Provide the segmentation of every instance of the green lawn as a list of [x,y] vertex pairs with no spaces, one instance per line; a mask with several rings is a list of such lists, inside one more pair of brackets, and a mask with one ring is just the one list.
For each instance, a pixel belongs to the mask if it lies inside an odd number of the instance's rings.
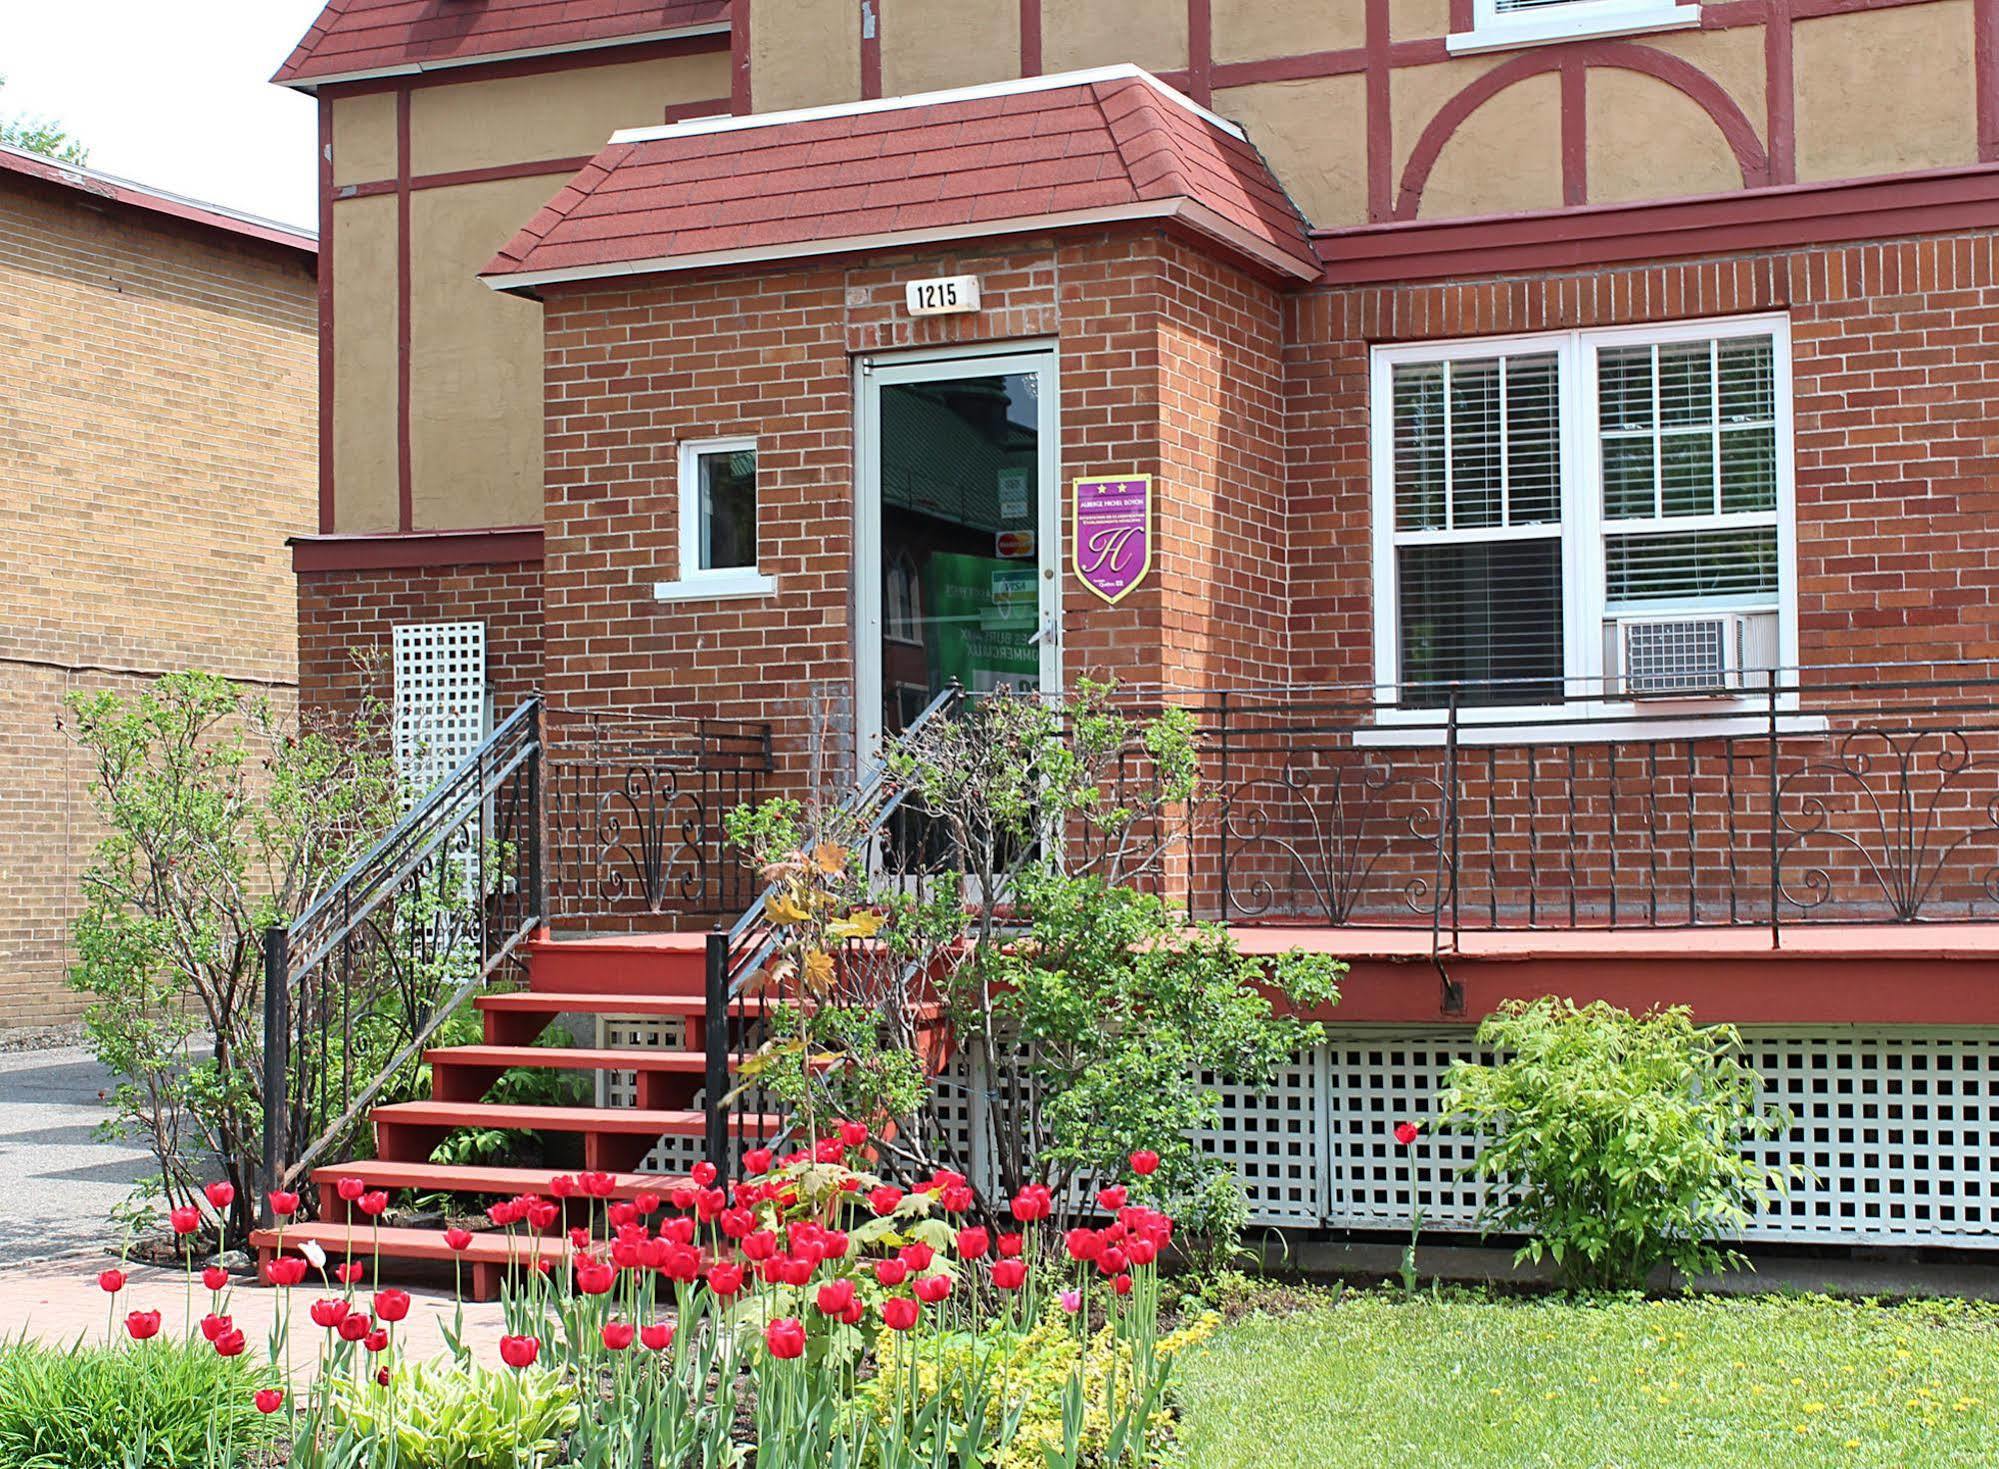
[[1358,1293],[1290,1315],[1246,1317],[1179,1362],[1174,1375],[1183,1406],[1182,1438],[1189,1469],[1485,1469],[1554,1465],[1564,1469],[1795,1469],[1836,1465],[1878,1469],[1999,1464],[1999,1309],[1955,1303],[1891,1307],[1812,1299],[1708,1299],[1575,1305],[1543,1300],[1421,1299]]

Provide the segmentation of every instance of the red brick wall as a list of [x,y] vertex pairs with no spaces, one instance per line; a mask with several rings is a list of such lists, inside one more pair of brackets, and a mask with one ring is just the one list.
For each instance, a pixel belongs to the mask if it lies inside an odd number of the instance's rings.
[[[1150,583],[1114,608],[1065,581],[1065,677],[1114,675],[1135,683],[1274,676],[1283,668],[1284,615],[1275,567],[1283,542],[1279,300],[1273,291],[1157,232],[1023,242],[1002,252],[913,255],[851,267],[819,265],[623,287],[555,288],[546,292],[548,685],[552,700],[571,707],[693,712],[774,723],[780,767],[811,774],[827,723],[838,746],[851,718],[854,354],[942,344],[1053,338],[1059,342],[1063,479],[1117,471],[1158,477],[1165,559]],[[650,583],[671,577],[676,561],[675,446],[681,439],[753,434],[759,439],[760,564],[779,584],[769,599],[657,604]],[[913,321],[902,308],[903,283],[914,276],[977,273],[986,307],[976,316]]]
[[400,624],[482,620],[486,625],[488,680],[500,718],[540,687],[542,676],[542,577],[539,563],[387,570],[302,572],[298,575],[299,687],[302,706],[339,719],[351,720],[367,693],[386,701],[392,694],[390,658],[393,627]]
[[1298,680],[1364,682],[1371,676],[1367,349],[1374,343],[1593,327],[1759,312],[1789,312],[1793,335],[1801,662],[1868,668],[1885,663],[1998,656],[1999,488],[1991,425],[1999,413],[1999,245],[1982,234],[1507,279],[1316,292],[1289,302],[1287,354],[1294,554],[1292,625]]

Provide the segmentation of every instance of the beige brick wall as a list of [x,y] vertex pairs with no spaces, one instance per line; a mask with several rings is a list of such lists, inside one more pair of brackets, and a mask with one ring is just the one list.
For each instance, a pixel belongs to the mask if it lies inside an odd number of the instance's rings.
[[56,727],[63,693],[82,686],[135,690],[160,672],[195,666],[285,689],[295,681],[295,593],[284,539],[316,524],[316,304],[310,261],[295,251],[164,220],[55,187],[11,179],[0,185],[0,506],[8,532],[0,541],[0,928],[0,1028],[60,1021],[76,1012],[62,981],[78,866],[93,841],[86,767]]

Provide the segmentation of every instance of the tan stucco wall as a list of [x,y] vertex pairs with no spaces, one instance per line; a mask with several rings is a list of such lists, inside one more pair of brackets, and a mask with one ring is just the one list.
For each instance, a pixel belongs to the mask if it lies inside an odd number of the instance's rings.
[[1451,0],[1393,0],[1389,7],[1391,39],[1430,39],[1450,34]]
[[1719,83],[1747,118],[1759,139],[1765,139],[1767,128],[1767,65],[1765,32],[1762,26],[1746,25],[1724,30],[1689,29],[1643,38],[1648,46],[1681,57],[1699,68]]
[[1187,5],[1184,0],[1124,0],[1110,5],[1098,0],[1043,0],[1042,25],[1044,71],[1053,72],[1129,61],[1153,70],[1176,70],[1188,66]]
[[1314,224],[1333,227],[1367,222],[1366,135],[1366,83],[1361,75],[1336,77],[1231,88],[1214,94],[1215,110],[1241,123],[1297,204]]
[[1797,85],[1797,164],[1801,180],[1835,179],[1970,163],[1977,159],[1973,0],[1937,0],[1933,3],[1800,20],[1794,30],[1794,62]]
[[332,453],[336,493],[336,530],[395,530],[398,522],[397,421],[397,201],[391,196],[342,201],[333,208],[334,309],[333,392],[334,427]]
[[619,128],[660,124],[667,104],[714,100],[722,111],[730,89],[727,52],[692,55],[421,88],[412,95],[412,170],[419,175],[592,154]]
[[1676,197],[1741,188],[1742,172],[1725,137],[1704,109],[1680,91],[1641,73],[1597,68],[1587,75],[1589,200],[1594,203]]
[[396,99],[393,93],[377,93],[336,99],[322,105],[331,107],[334,179],[337,185],[391,179],[397,174]]
[[882,77],[884,94],[894,96],[1006,79],[1019,73],[1019,7],[986,0],[880,0]]
[[1542,74],[1514,84],[1474,111],[1446,142],[1433,167],[1422,196],[1419,215],[1424,218],[1449,218],[1556,208],[1562,204],[1560,81],[1555,74]]
[[541,516],[542,412],[542,316],[537,303],[491,292],[475,275],[497,247],[561,185],[560,178],[538,178],[418,191],[412,199],[413,238],[421,245],[413,256],[411,288],[412,336],[411,445],[413,522],[419,530],[538,522]]
[[[860,6],[857,0],[750,0],[751,89],[754,109],[762,112],[856,100],[860,94],[859,44]],[[1011,75],[1017,65],[999,75]]]
[[1211,0],[1211,30],[1215,60],[1223,62],[1262,59],[1316,51],[1349,49],[1365,44],[1365,6],[1360,4],[1329,4],[1322,0]]

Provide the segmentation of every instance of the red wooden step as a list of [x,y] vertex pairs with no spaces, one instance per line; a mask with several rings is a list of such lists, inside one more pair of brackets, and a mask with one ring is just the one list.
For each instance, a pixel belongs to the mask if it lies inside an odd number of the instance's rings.
[[625,1016],[702,1016],[706,1009],[705,996],[692,994],[610,993],[529,990],[477,995],[474,1002],[479,1009],[490,1012],[579,1013]]
[[446,1047],[427,1051],[424,1058],[433,1065],[481,1067],[595,1070],[706,1072],[706,1053],[689,1050],[642,1048],[578,1048],[484,1044]]
[[541,939],[530,944],[529,981],[534,990],[650,994],[675,992],[697,995],[705,993],[707,935],[701,931],[586,939]]
[[[393,1191],[406,1189],[424,1193],[456,1193],[481,1196],[511,1197],[530,1192],[552,1198],[549,1185],[554,1176],[572,1170],[443,1165],[425,1162],[401,1162],[370,1159],[313,1169],[311,1179],[321,1194],[320,1219],[338,1222],[347,1218],[347,1204],[337,1196],[337,1184],[341,1178],[358,1178],[369,1188]],[[681,1175],[621,1172],[612,1174],[614,1198],[629,1199],[641,1192],[664,1194],[685,1181]]]
[[[497,1296],[501,1277],[510,1264],[524,1265],[537,1253],[557,1270],[576,1253],[564,1236],[534,1236],[518,1230],[512,1237],[496,1231],[477,1231],[462,1255],[449,1249],[441,1230],[356,1224],[351,1230],[345,1223],[315,1221],[288,1226],[282,1233],[284,1253],[296,1254],[298,1245],[309,1239],[317,1242],[329,1256],[371,1260],[378,1253],[385,1260],[450,1261],[457,1257],[466,1266],[473,1300],[490,1300]],[[261,1229],[253,1232],[250,1245],[259,1253],[259,1279],[268,1284],[268,1266],[278,1253],[279,1232]],[[368,1290],[378,1284],[370,1279]]]
[[[605,1171],[629,1170],[642,1160],[661,1135],[703,1136],[707,1125],[706,1113],[696,1110],[542,1106],[446,1101],[413,1101],[378,1107],[370,1114],[376,1134],[378,1156],[386,1160],[412,1163],[427,1161],[434,1148],[455,1128],[511,1129],[581,1135],[584,1141],[582,1167]],[[775,1132],[781,1123],[773,1116],[732,1117],[732,1127],[755,1135]]]

